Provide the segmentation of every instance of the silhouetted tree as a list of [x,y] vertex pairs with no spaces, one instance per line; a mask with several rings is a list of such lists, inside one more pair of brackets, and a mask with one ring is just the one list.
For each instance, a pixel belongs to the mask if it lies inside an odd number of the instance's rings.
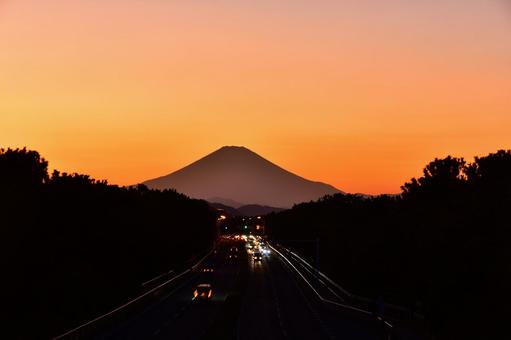
[[42,185],[48,178],[47,167],[48,169],[48,163],[44,158],[40,157],[39,153],[35,151],[30,151],[25,148],[21,149],[0,149],[0,189],[3,191],[17,191]]
[[467,164],[463,158],[449,157],[437,159],[426,165],[421,178],[413,178],[402,186],[403,193],[398,197],[385,196],[366,198],[340,194],[326,197],[315,202],[298,204],[290,210],[267,216],[267,229],[273,237],[301,252],[312,261],[314,257],[314,249],[307,243],[293,241],[320,239],[321,268],[355,293],[376,299],[381,292],[387,301],[408,306],[417,306],[418,312],[425,314],[434,336],[440,339],[471,339],[490,338],[502,332],[508,303],[507,292],[511,284],[511,252],[508,244],[511,237],[510,227],[511,187],[511,151],[501,150],[484,157],[476,157],[473,163]]
[[409,197],[415,195],[436,195],[442,193],[449,195],[456,192],[463,184],[465,180],[463,171],[466,163],[463,158],[456,158],[449,156],[443,159],[439,159],[437,158],[426,166],[423,171],[423,176],[418,179],[413,178],[410,182],[405,183],[401,188],[403,190],[402,195],[405,197]]
[[172,190],[156,191],[142,185],[124,188],[93,179],[87,175],[61,173],[55,170],[50,177],[47,172],[48,164],[37,152],[24,149],[1,149],[0,154],[0,218],[1,234],[0,258],[3,278],[0,296],[3,320],[12,320],[0,330],[4,338],[48,338],[92,318],[124,302],[141,291],[141,283],[172,268],[177,270],[185,265],[187,261],[208,249],[216,236],[215,224],[216,216],[206,202],[189,198]]

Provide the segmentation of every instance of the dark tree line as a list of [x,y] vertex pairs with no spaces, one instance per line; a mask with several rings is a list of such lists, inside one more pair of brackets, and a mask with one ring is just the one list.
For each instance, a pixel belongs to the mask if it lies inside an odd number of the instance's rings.
[[215,214],[204,201],[194,200],[170,190],[162,191],[149,190],[143,185],[127,188],[110,185],[103,181],[97,181],[86,175],[48,172],[48,163],[37,152],[24,149],[0,149],[0,255],[2,327],[0,331],[0,338],[50,338],[120,304],[141,292],[141,283],[173,268],[177,269],[194,256],[201,254],[212,245],[216,236]]
[[511,284],[511,151],[501,151],[477,158],[471,164],[460,158],[449,157],[434,160],[425,167],[422,177],[413,179],[402,186],[402,194],[398,196],[383,196],[371,198],[349,195],[326,196],[318,201],[296,205],[290,210],[268,216],[267,225],[272,237],[300,251],[312,260],[315,254],[311,243],[297,241],[319,239],[320,248],[319,267],[354,293],[375,299],[382,295],[387,302],[399,304],[424,314],[433,336],[438,339],[482,339],[491,338],[500,332],[506,339],[511,333],[505,326],[510,307],[509,291]]

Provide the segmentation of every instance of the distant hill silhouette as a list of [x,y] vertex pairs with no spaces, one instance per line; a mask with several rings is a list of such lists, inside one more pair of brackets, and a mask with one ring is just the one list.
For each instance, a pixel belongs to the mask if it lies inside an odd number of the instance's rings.
[[248,204],[250,205],[245,205],[237,209],[240,213],[241,215],[246,216],[253,216],[264,215],[268,214],[272,212],[279,212],[285,210],[285,209],[266,206],[259,205],[255,204]]
[[210,206],[216,209],[217,210],[221,211],[221,213],[229,216],[241,216],[241,214],[237,209],[230,206],[225,205],[221,203],[214,202],[210,202]]
[[296,175],[274,164],[248,149],[244,147],[224,146],[218,150],[187,166],[168,175],[149,180],[143,183],[150,188],[159,189],[174,189],[192,197],[206,199],[221,198],[220,203],[231,206],[228,202],[236,201],[235,205],[241,205],[254,204],[273,207],[288,208],[294,204],[314,200],[329,194],[341,193],[341,191],[330,185],[324,183],[311,181]]
[[216,203],[224,204],[223,205],[234,208],[238,208],[246,204],[235,201],[234,200],[220,197],[210,197],[212,198],[207,198],[205,199],[209,202]]
[[227,215],[234,216],[255,216],[264,215],[268,214],[272,212],[280,212],[286,209],[265,206],[254,204],[246,205],[236,208],[229,206],[217,202],[213,202],[209,204],[216,209],[226,213]]

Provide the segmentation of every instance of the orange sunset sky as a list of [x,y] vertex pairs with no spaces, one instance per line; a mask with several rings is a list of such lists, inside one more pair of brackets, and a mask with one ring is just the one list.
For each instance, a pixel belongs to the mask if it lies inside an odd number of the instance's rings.
[[336,0],[181,1],[161,0],[0,0],[0,146],[5,147],[27,147],[40,151],[52,167],[64,171],[85,173],[116,184],[132,184],[171,172],[224,145],[244,145],[281,166],[304,177],[326,182],[348,192],[393,193],[410,177],[420,175],[422,167],[433,158],[450,154],[468,158],[511,147],[511,3],[506,0],[450,0],[434,1],[394,0]]

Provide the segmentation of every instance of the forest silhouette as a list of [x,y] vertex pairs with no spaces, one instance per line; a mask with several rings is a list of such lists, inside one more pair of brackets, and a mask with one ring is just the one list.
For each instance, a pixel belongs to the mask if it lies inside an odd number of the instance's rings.
[[216,236],[215,224],[216,216],[205,201],[195,200],[170,190],[159,191],[147,189],[144,185],[125,188],[95,180],[86,175],[55,172],[48,174],[48,162],[36,152],[23,149],[0,149],[0,176],[1,260],[2,282],[1,297],[2,319],[6,321],[0,330],[1,338],[49,338],[91,319],[125,302],[140,293],[142,283],[171,269],[178,270],[192,258],[210,249]]
[[319,269],[330,275],[352,292],[376,300],[382,298],[388,302],[404,306],[410,311],[423,316],[432,336],[437,339],[483,339],[498,335],[504,329],[506,312],[509,308],[508,290],[511,285],[511,253],[509,244],[511,233],[511,151],[501,150],[483,157],[476,157],[473,163],[468,163],[462,158],[449,157],[434,160],[426,166],[420,178],[413,178],[402,186],[402,194],[394,196],[383,195],[371,198],[339,194],[324,197],[318,201],[295,205],[292,209],[267,216],[267,223],[271,236],[280,242],[300,252],[319,265]]
[[[318,265],[320,269],[355,294],[400,305],[423,317],[435,339],[489,338],[503,328],[509,300],[507,291],[511,285],[510,219],[511,205],[511,151],[501,150],[468,163],[463,158],[447,157],[427,164],[421,177],[412,179],[403,185],[401,195],[372,197],[338,194],[312,202],[295,205],[292,209],[268,215],[266,219],[267,229],[271,238],[298,251]],[[0,195],[2,287],[1,294],[3,320],[10,320],[0,331],[3,335],[13,332],[8,338],[48,338],[90,319],[123,303],[140,293],[142,283],[166,271],[185,267],[187,262],[210,249],[216,237],[216,212],[204,201],[191,199],[172,190],[149,190],[146,186],[120,187],[79,174],[48,173],[48,162],[35,151],[24,149],[0,149]]]

